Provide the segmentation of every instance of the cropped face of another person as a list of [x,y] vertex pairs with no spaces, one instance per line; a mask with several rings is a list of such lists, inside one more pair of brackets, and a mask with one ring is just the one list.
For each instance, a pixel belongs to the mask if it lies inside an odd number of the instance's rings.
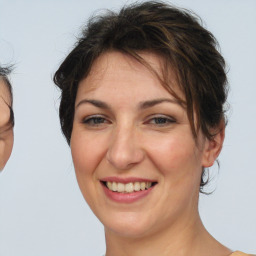
[[13,146],[13,139],[14,141],[13,132],[13,116],[11,106],[12,108],[12,96],[6,80],[2,77],[0,75],[0,170],[2,170],[6,164],[11,154]]
[[[144,237],[171,229],[175,232],[175,227],[184,228],[197,221],[198,215],[197,204],[202,168],[212,166],[221,148],[224,134],[220,133],[214,142],[209,141],[199,130],[196,140],[193,136],[185,107],[161,85],[159,79],[142,64],[130,56],[114,51],[102,54],[94,63],[88,76],[79,83],[75,104],[75,112],[70,144],[77,178],[82,194],[95,214],[103,223],[106,231],[130,237]],[[163,60],[156,54],[144,52],[139,55],[160,74]],[[172,83],[172,89],[183,99],[184,97],[178,88],[173,74]]]

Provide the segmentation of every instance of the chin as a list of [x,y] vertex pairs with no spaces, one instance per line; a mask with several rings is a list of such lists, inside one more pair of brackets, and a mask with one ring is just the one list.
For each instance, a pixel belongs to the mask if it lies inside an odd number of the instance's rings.
[[115,234],[120,237],[130,238],[132,239],[136,238],[140,238],[145,237],[148,232],[148,230],[144,227],[139,226],[141,227],[136,226],[126,225],[123,222],[120,226],[117,222],[116,224],[109,226],[104,226],[106,234],[109,231]]
[[149,219],[144,215],[146,214],[139,214],[135,212],[130,213],[126,212],[123,212],[118,214],[116,217],[114,213],[112,216],[113,217],[102,220],[102,222],[105,228],[105,231],[108,232],[114,233],[120,237],[135,238],[145,237],[145,235],[151,233],[151,232],[153,228],[152,223],[152,218],[150,222]]

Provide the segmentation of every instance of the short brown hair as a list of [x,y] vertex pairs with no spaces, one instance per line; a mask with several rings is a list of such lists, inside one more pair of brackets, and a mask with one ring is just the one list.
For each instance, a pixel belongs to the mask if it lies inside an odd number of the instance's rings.
[[0,79],[3,81],[7,88],[10,94],[11,104],[9,105],[8,103],[8,106],[10,110],[10,118],[9,122],[12,128],[14,125],[14,113],[12,108],[13,102],[13,98],[12,87],[10,82],[8,78],[8,76],[11,72],[12,68],[11,66],[9,67],[1,67],[0,65]]
[[[103,15],[91,18],[74,48],[60,66],[54,76],[54,82],[61,90],[61,99],[59,113],[62,130],[69,145],[73,126],[74,107],[78,85],[82,78],[87,76],[95,60],[103,53],[107,51],[119,51],[132,56],[147,66],[149,66],[138,54],[142,51],[150,51],[160,55],[165,62],[166,72],[169,66],[176,74],[178,84],[186,100],[180,99],[170,86],[170,82],[164,78],[161,82],[175,97],[185,104],[192,132],[196,139],[199,128],[209,140],[214,136],[211,128],[217,128],[225,119],[225,111],[224,106],[227,96],[227,79],[225,69],[225,62],[218,50],[218,44],[214,36],[201,25],[201,20],[190,11],[174,7],[161,2],[150,1],[142,3],[137,3],[124,7],[117,13],[108,11]],[[203,177],[205,173],[203,170],[201,181],[201,189],[205,184]]]

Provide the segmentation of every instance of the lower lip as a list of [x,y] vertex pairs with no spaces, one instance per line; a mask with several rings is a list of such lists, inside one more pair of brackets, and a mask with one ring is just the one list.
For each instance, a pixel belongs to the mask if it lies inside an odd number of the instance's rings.
[[102,185],[103,189],[107,197],[112,200],[119,203],[132,203],[137,201],[145,197],[152,191],[155,186],[151,187],[150,188],[146,190],[129,193],[124,193],[114,192],[110,190],[103,184]]

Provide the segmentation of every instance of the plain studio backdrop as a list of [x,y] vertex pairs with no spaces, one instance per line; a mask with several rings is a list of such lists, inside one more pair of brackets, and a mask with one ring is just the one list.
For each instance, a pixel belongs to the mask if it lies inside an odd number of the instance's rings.
[[[97,0],[43,0],[39,1],[33,0],[0,0],[0,64],[15,63],[15,68],[11,78],[14,90],[15,140],[13,153],[4,171],[0,175],[0,256],[71,256],[102,255],[105,251],[104,234],[103,227],[90,210],[82,197],[77,184],[71,158],[70,150],[61,133],[58,117],[59,93],[52,81],[52,77],[58,66],[71,49],[83,25],[96,10],[107,8],[117,11],[127,1],[113,0],[109,1]],[[255,82],[256,64],[256,0],[215,1],[205,0],[174,0],[173,4],[193,10],[203,19],[205,25],[216,37],[229,67],[228,77],[231,88],[229,98],[231,108],[224,147],[220,159],[220,170],[216,166],[210,169],[213,179],[207,190],[216,190],[211,196],[201,196],[200,205],[201,216],[208,230],[220,241],[234,250],[238,249],[250,253],[256,253],[256,169],[255,165],[256,143],[256,86]]]

